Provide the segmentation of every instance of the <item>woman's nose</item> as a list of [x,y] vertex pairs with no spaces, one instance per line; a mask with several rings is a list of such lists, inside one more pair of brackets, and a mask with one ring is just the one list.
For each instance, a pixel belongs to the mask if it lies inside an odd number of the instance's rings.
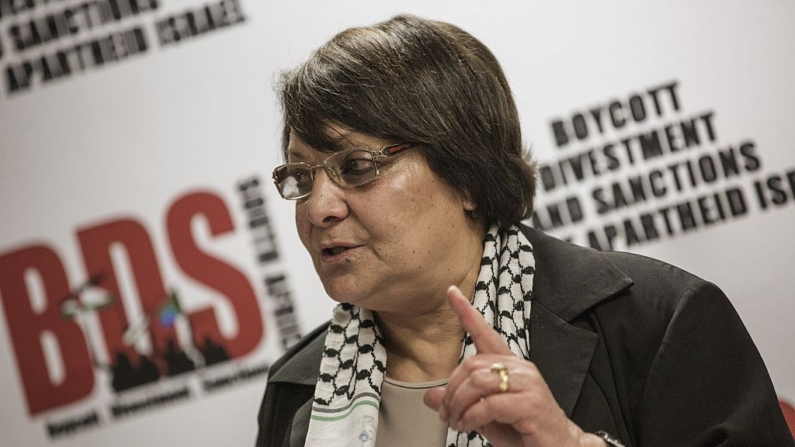
[[327,172],[323,169],[318,169],[315,174],[313,183],[312,192],[306,200],[306,209],[307,217],[313,225],[320,227],[327,227],[340,220],[344,219],[348,214],[349,210],[346,202],[344,199],[344,193],[343,189],[332,181]]

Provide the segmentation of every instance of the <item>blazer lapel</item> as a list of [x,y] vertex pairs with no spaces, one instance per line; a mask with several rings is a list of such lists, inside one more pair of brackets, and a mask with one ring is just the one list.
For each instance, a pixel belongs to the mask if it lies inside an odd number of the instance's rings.
[[[303,405],[295,412],[288,431],[288,435],[285,439],[283,447],[299,447],[304,445],[308,431],[313,401],[311,397],[318,379],[326,332],[328,327],[328,322],[315,329],[311,334],[307,335],[308,342],[302,346],[293,348],[301,348],[271,375],[269,382],[274,384],[281,383],[302,387],[309,397]],[[285,399],[299,398],[297,396],[281,395]]]
[[599,252],[570,244],[551,237],[527,227],[522,228],[532,245],[536,263],[536,271],[533,288],[534,301],[532,307],[530,328],[531,360],[535,363],[561,407],[570,417],[578,399],[599,339],[597,333],[569,324],[576,318],[598,303],[615,295],[633,284],[632,280],[616,267]]
[[535,303],[532,308],[530,333],[531,347],[530,358],[536,365],[562,409],[570,417],[576,403],[588,370],[598,339],[597,334],[566,323],[543,306]]
[[289,447],[302,447],[305,445],[311,414],[313,400],[311,399],[298,409],[293,418],[289,439]]

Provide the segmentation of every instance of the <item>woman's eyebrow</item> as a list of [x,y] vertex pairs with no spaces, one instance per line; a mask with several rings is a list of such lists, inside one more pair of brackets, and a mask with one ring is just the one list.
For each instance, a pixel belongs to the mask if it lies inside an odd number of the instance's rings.
[[327,135],[328,140],[335,152],[343,150],[347,147],[354,147],[358,145],[348,137],[352,136],[353,132],[346,128],[340,128],[330,127],[329,130],[330,131]]
[[303,160],[305,157],[303,153],[299,151],[292,149],[288,149],[286,153],[286,157],[289,163],[290,159],[294,159]]

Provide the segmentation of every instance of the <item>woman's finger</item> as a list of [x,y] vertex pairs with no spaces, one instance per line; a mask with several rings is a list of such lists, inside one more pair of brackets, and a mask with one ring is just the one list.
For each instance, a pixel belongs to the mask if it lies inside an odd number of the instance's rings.
[[445,387],[437,387],[429,390],[425,392],[423,396],[423,400],[424,404],[435,411],[439,412],[442,408],[442,401],[446,390]]
[[[480,370],[489,371],[492,365],[496,363],[504,363],[518,359],[512,355],[478,354],[463,359],[453,372],[447,384],[442,404],[449,415],[452,398],[467,379],[474,373]],[[494,373],[498,377],[498,373]]]
[[469,374],[457,388],[448,390],[448,397],[444,402],[448,418],[451,424],[460,420],[465,411],[471,406],[475,404],[487,396],[499,392],[499,386],[500,378],[498,374],[493,372],[486,368],[482,368]]
[[507,388],[504,392],[500,390],[502,379],[500,374],[489,367],[472,372],[455,390],[448,389],[449,399],[443,400],[450,422],[459,421],[468,408],[487,397],[501,395],[515,397],[535,387],[544,386],[535,366],[531,363],[515,359],[508,358],[501,362],[506,368]]
[[[486,398],[479,400],[467,407],[459,419],[453,420],[451,417],[450,424],[453,429],[464,432],[472,431],[480,427],[483,427],[493,423],[507,423],[497,419],[505,407],[517,407],[516,397],[505,395],[493,395]],[[506,425],[510,425],[509,421]]]
[[487,353],[513,355],[506,343],[494,329],[486,323],[481,313],[473,307],[469,300],[463,294],[457,286],[450,286],[447,291],[448,301],[454,312],[461,322],[465,330],[470,334],[477,349],[478,353]]

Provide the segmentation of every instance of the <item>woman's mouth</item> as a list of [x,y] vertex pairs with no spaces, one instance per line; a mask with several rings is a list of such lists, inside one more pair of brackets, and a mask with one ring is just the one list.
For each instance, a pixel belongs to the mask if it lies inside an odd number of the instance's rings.
[[349,252],[357,247],[339,246],[333,246],[321,250],[321,261],[326,264],[340,262],[347,260],[351,254]]
[[338,246],[329,248],[323,250],[323,253],[327,255],[337,255],[343,252],[348,250],[348,247]]

